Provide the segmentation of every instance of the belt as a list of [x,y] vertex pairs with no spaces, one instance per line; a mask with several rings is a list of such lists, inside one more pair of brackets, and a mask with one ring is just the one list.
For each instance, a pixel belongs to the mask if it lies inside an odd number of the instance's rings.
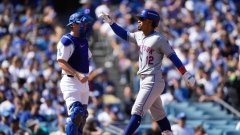
[[67,75],[67,77],[69,77],[73,78],[75,76],[64,74],[61,75]]

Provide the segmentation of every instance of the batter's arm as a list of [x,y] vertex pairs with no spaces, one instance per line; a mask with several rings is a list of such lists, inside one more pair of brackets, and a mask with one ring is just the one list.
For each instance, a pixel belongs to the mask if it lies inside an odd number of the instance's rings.
[[162,39],[161,37],[161,42],[159,42],[163,44],[160,45],[160,49],[166,56],[167,54],[167,56],[177,68],[179,71],[183,76],[183,78],[188,86],[193,87],[196,81],[194,77],[188,72],[183,64],[176,54],[172,47],[170,45],[167,39],[163,37]]
[[185,67],[181,61],[178,57],[173,49],[166,38],[161,38],[159,42],[161,43],[160,48],[161,52],[165,54],[172,62],[182,75],[186,72],[186,71]]
[[112,19],[111,18],[109,15],[103,12],[99,14],[98,17],[102,17],[104,18],[103,22],[108,23],[109,23],[110,26],[114,32],[114,33],[120,37],[125,40],[136,44],[135,36],[134,33],[131,33],[127,31],[115,23],[116,22]]
[[111,24],[113,25],[110,25],[115,34],[122,38],[123,39],[127,41],[127,31],[115,23]]

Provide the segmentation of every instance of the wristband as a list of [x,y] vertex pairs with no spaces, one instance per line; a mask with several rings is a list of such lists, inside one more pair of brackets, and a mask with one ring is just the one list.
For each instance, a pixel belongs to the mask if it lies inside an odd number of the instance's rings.
[[179,71],[182,75],[187,71],[185,67],[183,66],[182,66],[178,68]]

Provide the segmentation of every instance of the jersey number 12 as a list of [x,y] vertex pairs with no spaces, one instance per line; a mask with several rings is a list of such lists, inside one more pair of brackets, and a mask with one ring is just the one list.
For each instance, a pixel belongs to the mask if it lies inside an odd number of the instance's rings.
[[154,57],[152,56],[147,56],[146,59],[146,64],[150,65],[154,65],[153,64]]

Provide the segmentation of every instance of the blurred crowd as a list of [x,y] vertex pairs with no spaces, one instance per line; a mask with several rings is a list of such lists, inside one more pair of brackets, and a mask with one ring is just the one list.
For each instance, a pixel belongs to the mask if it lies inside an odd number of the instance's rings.
[[[139,89],[139,77],[136,73],[138,69],[138,47],[121,39],[115,35],[108,24],[104,23],[96,17],[99,13],[104,12],[109,14],[121,26],[130,32],[137,31],[137,22],[135,15],[145,8],[149,8],[157,11],[161,17],[161,21],[156,30],[165,35],[188,71],[197,78],[196,88],[192,89],[186,86],[179,73],[168,58],[164,58],[162,65],[163,74],[166,82],[165,91],[161,96],[164,106],[173,102],[182,102],[186,101],[199,102],[213,101],[219,98],[225,101],[236,109],[240,111],[240,71],[239,53],[240,41],[240,8],[239,10],[240,2],[236,0],[122,0],[118,1],[110,0],[101,0],[97,1],[89,0],[79,0],[79,9],[76,10],[89,14],[94,19],[93,30],[90,43],[90,49],[95,49],[94,43],[101,42],[105,44],[114,51],[106,57],[117,66],[120,74],[119,83],[126,87],[122,90],[117,88],[115,82],[110,79],[110,75],[104,67],[98,67],[95,63],[93,58],[90,63],[90,74],[89,78],[91,94],[88,108],[89,116],[84,130],[85,134],[89,134],[93,132],[100,135],[108,125],[129,120],[132,106]],[[59,82],[62,76],[56,60],[56,46],[62,35],[67,32],[65,25],[59,21],[59,16],[54,8],[54,2],[51,0],[0,0],[0,7],[0,92],[0,135],[20,135],[24,134],[35,135],[64,135],[66,122],[67,112],[60,88],[59,87]],[[116,91],[123,91],[124,98],[119,98]]]

